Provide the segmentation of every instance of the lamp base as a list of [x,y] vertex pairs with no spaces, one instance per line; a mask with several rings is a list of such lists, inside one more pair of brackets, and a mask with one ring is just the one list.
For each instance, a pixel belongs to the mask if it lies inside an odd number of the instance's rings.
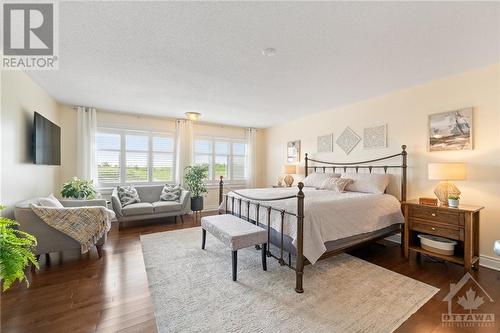
[[451,194],[452,195],[460,196],[461,192],[460,191],[453,183],[447,182],[440,182],[434,190],[435,195],[437,196],[441,204],[441,205],[448,206],[448,198]]
[[291,187],[294,181],[294,179],[291,175],[287,175],[284,177],[284,181],[287,186],[287,187]]

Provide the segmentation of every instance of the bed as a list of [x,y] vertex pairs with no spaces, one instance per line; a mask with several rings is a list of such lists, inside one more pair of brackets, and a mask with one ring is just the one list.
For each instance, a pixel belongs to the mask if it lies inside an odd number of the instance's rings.
[[[299,183],[298,187],[282,188],[248,189],[225,192],[222,176],[219,185],[219,211],[229,213],[266,228],[268,233],[268,256],[277,259],[281,265],[285,265],[296,271],[295,291],[299,293],[303,292],[302,282],[304,265],[313,264],[317,261],[367,242],[390,236],[401,232],[404,221],[401,211],[400,201],[405,201],[407,188],[406,181],[407,157],[406,146],[403,145],[400,153],[366,161],[349,163],[343,162],[322,161],[309,158],[305,153],[305,176],[311,173],[330,173],[335,174],[339,172],[390,174],[399,179],[398,193],[377,193],[345,192],[341,193],[309,187],[305,187],[303,183]],[[392,174],[395,169],[400,170],[398,175]],[[275,246],[274,253],[271,245]]]

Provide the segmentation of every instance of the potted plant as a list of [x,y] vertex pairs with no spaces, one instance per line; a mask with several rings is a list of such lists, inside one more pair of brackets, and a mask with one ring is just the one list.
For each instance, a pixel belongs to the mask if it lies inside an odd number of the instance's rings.
[[449,207],[456,208],[460,207],[459,206],[459,201],[460,197],[457,195],[449,195],[448,198],[448,203]]
[[186,169],[185,179],[187,187],[191,192],[191,211],[199,211],[203,210],[203,199],[202,195],[208,192],[204,181],[208,178],[208,166],[188,166]]
[[[38,269],[38,264],[35,256],[32,251],[36,244],[36,238],[28,233],[18,230],[17,227],[19,225],[16,221],[0,216],[0,280],[3,284],[3,291],[8,290],[17,279],[21,282],[25,280],[29,288],[29,283],[25,274],[25,269],[30,263]],[[0,212],[4,207],[0,205]]]
[[74,176],[72,179],[63,184],[61,194],[63,198],[68,198],[81,200],[86,199],[94,199],[96,196],[96,192],[94,188],[92,180],[88,180],[80,179]]

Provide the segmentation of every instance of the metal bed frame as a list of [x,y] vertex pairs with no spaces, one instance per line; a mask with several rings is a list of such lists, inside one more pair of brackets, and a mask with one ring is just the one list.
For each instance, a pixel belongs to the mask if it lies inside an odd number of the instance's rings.
[[[267,246],[267,256],[277,259],[280,265],[287,266],[295,271],[296,275],[295,291],[298,293],[303,293],[303,279],[304,265],[310,264],[303,254],[304,201],[305,196],[302,190],[304,186],[302,182],[298,182],[298,194],[272,198],[258,198],[244,195],[235,191],[230,191],[240,196],[239,199],[224,192],[224,185],[223,178],[221,175],[219,185],[219,206],[225,200],[225,212],[228,213],[228,202],[231,199],[231,209],[229,213],[233,215],[237,215],[241,218],[245,218],[242,214],[242,204],[245,203],[247,210],[246,220],[259,225],[260,209],[267,209],[267,231],[268,235]],[[356,173],[361,169],[368,169],[370,174],[375,169],[383,169],[385,174],[390,169],[401,169],[401,176],[400,201],[405,201],[407,193],[407,158],[406,145],[402,145],[402,149],[401,153],[391,155],[375,159],[365,161],[348,163],[346,162],[330,162],[307,158],[309,154],[305,153],[305,176],[309,175],[309,170],[316,172],[321,169],[323,173],[331,169],[334,174],[338,168],[345,172],[349,169],[355,169]],[[293,265],[290,252],[288,252],[288,263],[284,259],[284,237],[283,228],[285,215],[296,217],[297,221],[296,255],[295,266]],[[278,212],[281,216],[281,223],[279,233],[280,237],[279,242],[279,257],[271,252],[271,228],[270,224],[272,211]],[[321,256],[319,260],[323,259],[363,244],[401,232],[402,229],[400,225],[396,231],[391,231],[386,234],[380,235],[359,240],[352,244],[326,252]],[[297,199],[297,213],[293,213],[272,207],[271,202],[280,200],[293,199]],[[369,163],[381,162],[395,159],[400,158],[400,164],[373,165]],[[256,221],[250,221],[250,208],[253,204],[256,210]],[[236,201],[239,208],[236,213],[235,206]],[[261,202],[269,202],[269,204],[262,204]],[[313,165],[309,164],[313,161]]]

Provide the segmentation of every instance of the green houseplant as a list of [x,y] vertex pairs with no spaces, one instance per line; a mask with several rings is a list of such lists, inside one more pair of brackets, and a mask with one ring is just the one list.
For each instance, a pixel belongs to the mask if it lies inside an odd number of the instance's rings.
[[448,206],[452,207],[453,208],[458,208],[459,204],[459,199],[461,198],[457,195],[449,195],[448,198]]
[[[16,221],[0,216],[0,280],[3,284],[3,291],[9,289],[13,283],[18,279],[21,283],[24,279],[29,287],[29,283],[25,273],[25,268],[31,263],[38,269],[38,264],[35,256],[33,250],[37,243],[35,237],[27,233],[17,229],[18,224]],[[4,209],[0,204],[0,211]]]
[[208,177],[208,166],[195,166],[186,167],[185,181],[188,188],[191,192],[191,211],[199,211],[203,210],[203,199],[202,195],[208,192],[205,182]]
[[63,198],[84,199],[94,199],[96,195],[96,192],[94,188],[92,180],[88,180],[80,179],[74,176],[72,179],[63,184],[61,194]]

